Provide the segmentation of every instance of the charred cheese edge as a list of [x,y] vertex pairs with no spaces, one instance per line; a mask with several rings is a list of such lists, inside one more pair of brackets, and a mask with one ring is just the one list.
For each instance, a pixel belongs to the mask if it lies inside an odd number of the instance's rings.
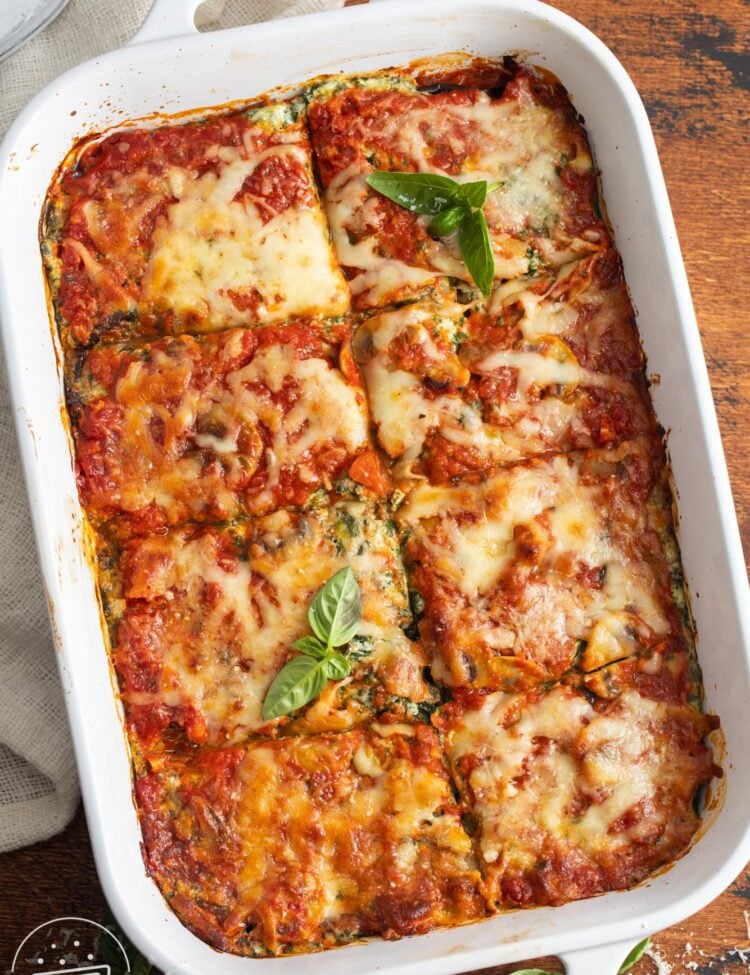
[[168,754],[155,758],[148,773],[137,783],[151,870],[176,913],[213,946],[248,956],[279,955],[298,950],[316,950],[375,933],[391,938],[475,919],[484,914],[472,844],[461,823],[462,808],[455,800],[436,731],[425,724],[399,727],[374,725],[339,734],[254,742],[231,749],[203,752],[185,761]]

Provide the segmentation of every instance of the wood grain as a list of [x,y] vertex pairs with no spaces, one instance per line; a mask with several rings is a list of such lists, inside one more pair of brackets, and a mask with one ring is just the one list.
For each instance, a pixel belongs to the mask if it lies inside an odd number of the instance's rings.
[[[554,4],[591,28],[614,51],[634,79],[646,104],[655,132],[689,276],[718,412],[746,553],[750,550],[750,468],[745,459],[750,450],[750,343],[746,336],[750,311],[746,300],[750,250],[747,210],[750,205],[750,154],[747,150],[750,114],[750,64],[746,51],[750,30],[750,6],[741,0],[695,2],[636,0],[562,0]],[[80,810],[71,826],[59,838],[0,857],[0,971],[8,969],[16,946],[34,926],[57,916],[76,914],[101,920],[107,907],[96,878],[83,814]],[[750,971],[750,953],[743,961],[741,949],[750,950],[750,869],[723,895],[698,915],[655,937],[655,948],[671,967],[671,975],[730,975]],[[659,971],[654,959],[644,958],[633,970],[634,975],[654,975]],[[493,975],[507,975],[521,964],[488,969]],[[563,969],[553,958],[536,961],[556,972]]]

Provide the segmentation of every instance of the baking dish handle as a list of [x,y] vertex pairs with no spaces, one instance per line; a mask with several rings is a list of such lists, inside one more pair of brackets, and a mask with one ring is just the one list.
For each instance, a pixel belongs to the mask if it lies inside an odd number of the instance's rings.
[[566,975],[617,975],[620,967],[637,942],[628,941],[608,944],[603,946],[560,954],[559,958],[564,963]]
[[195,34],[198,32],[195,23],[195,13],[203,0],[155,0],[140,28],[128,44],[131,45]]
[[[140,28],[127,45],[132,45],[184,36],[198,33],[195,23],[195,12],[204,0],[155,0]],[[382,2],[382,0],[369,0],[370,3]]]

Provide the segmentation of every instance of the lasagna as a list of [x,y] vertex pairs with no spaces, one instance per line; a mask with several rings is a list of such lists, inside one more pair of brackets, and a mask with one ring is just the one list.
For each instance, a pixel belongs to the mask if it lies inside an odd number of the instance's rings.
[[103,564],[101,572],[112,630],[113,651],[132,732],[149,747],[166,728],[181,729],[187,741],[217,745],[244,740],[251,732],[279,733],[262,719],[262,702],[274,676],[295,652],[291,645],[310,631],[306,611],[315,592],[340,568],[351,565],[362,595],[362,615],[349,651],[354,669],[348,678],[330,685],[290,727],[337,731],[384,712],[392,716],[429,716],[438,695],[425,681],[423,650],[403,633],[410,620],[405,580],[393,524],[366,502],[350,501],[295,512],[283,509],[259,519],[224,527],[193,525],[130,540]]
[[372,725],[345,732],[271,741],[254,740],[243,745],[204,752],[189,757],[157,756],[137,784],[149,865],[174,909],[215,946],[253,956],[329,946],[374,933],[390,938],[425,932],[435,924],[457,924],[476,918],[484,909],[472,842],[462,825],[463,806],[456,801],[437,732],[429,726]]
[[71,414],[74,418],[81,491],[91,515],[103,523],[116,517],[120,531],[140,532],[191,521],[219,521],[305,503],[316,490],[346,473],[368,447],[368,419],[358,374],[341,348],[348,332],[344,323],[307,321],[303,324],[227,330],[211,336],[179,336],[137,346],[97,346],[83,358],[78,368],[76,403],[71,398]]
[[63,176],[47,214],[50,244],[45,255],[56,292],[56,310],[64,343],[84,347],[100,340],[186,332],[211,332],[231,326],[269,323],[306,315],[337,315],[348,311],[349,296],[341,271],[334,261],[313,175],[309,141],[298,102],[264,105],[197,123],[127,131],[85,144]]
[[656,482],[649,445],[642,442],[626,442],[615,448],[534,459],[493,474],[478,484],[416,487],[399,510],[399,521],[407,536],[405,555],[422,613],[420,629],[426,647],[431,650],[433,672],[448,686],[513,690],[559,678],[576,666],[590,672],[612,661],[657,647],[683,646],[686,638],[682,617],[672,592],[673,570],[667,557],[670,530],[663,485]]
[[487,201],[486,215],[498,280],[520,277],[542,267],[555,267],[600,248],[608,236],[597,206],[595,173],[585,134],[563,87],[543,74],[513,65],[499,70],[492,89],[449,85],[450,90],[431,94],[416,89],[416,80],[381,86],[376,83],[322,87],[314,93],[310,113],[310,125],[337,257],[349,275],[355,308],[375,308],[431,290],[448,278],[469,281],[467,269],[454,242],[437,242],[427,233],[427,220],[408,213],[367,186],[366,177],[375,170],[436,173],[464,182],[483,180],[500,185]]
[[[699,825],[701,790],[720,772],[707,739],[719,720],[706,715],[676,537],[664,441],[650,402],[644,359],[619,256],[606,223],[584,126],[562,85],[545,71],[507,59],[314,79],[294,94],[86,138],[63,161],[44,206],[41,245],[61,348],[80,496],[94,543],[106,635],[125,716],[146,865],[172,909],[192,931],[218,949],[259,958],[327,948],[375,935],[390,939],[481,919],[507,909],[557,904],[632,886],[686,851]],[[494,272],[482,293],[462,256],[460,234],[430,232],[430,221],[378,192],[366,180],[376,170],[492,185],[482,197]],[[297,706],[265,708],[279,677],[302,660],[336,649],[336,666]],[[357,591],[358,614],[325,649],[314,609],[341,570]]]
[[[715,724],[687,701],[687,656],[679,652],[669,656],[654,654],[641,658],[613,683],[600,679],[514,693],[494,692],[464,705],[449,704],[440,719],[455,776],[476,819],[479,855],[486,895],[495,908],[545,904],[554,905],[634,884],[685,849],[699,823],[694,804],[695,792],[715,774],[714,762],[702,742]],[[603,687],[605,698],[596,697],[588,685]]]
[[608,249],[561,267],[557,272],[507,281],[495,288],[489,302],[469,309],[454,300],[426,298],[396,309],[381,311],[365,320],[356,331],[355,354],[365,380],[379,444],[396,463],[393,471],[401,478],[426,478],[435,483],[449,483],[456,478],[541,454],[610,445],[654,430],[654,422],[644,380],[642,356],[635,336],[632,312],[616,252]]

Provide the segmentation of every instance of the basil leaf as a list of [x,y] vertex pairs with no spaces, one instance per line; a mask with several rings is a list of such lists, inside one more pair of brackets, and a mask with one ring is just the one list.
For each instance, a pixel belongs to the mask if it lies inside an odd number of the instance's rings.
[[308,617],[312,630],[328,648],[340,646],[350,641],[354,635],[360,620],[361,610],[361,602],[360,591],[351,567],[347,566],[336,573],[315,595],[308,610]]
[[494,275],[494,257],[491,246],[488,229],[484,215],[479,209],[468,213],[461,222],[458,229],[458,240],[462,256],[469,272],[476,285],[486,297],[490,296]]
[[460,184],[448,177],[435,174],[375,171],[367,177],[367,183],[376,190],[408,210],[426,215],[436,215],[449,207],[456,201]]
[[292,647],[301,653],[316,659],[323,659],[328,653],[326,646],[313,636],[306,636],[292,643]]
[[637,944],[628,955],[618,971],[618,975],[622,975],[638,962],[648,949],[651,943],[650,937],[647,937]]
[[271,720],[296,710],[319,695],[327,683],[327,679],[324,667],[326,660],[317,660],[309,656],[301,655],[290,660],[275,677],[269,688],[263,703],[262,716],[264,720]]
[[473,207],[480,208],[484,205],[488,191],[488,185],[486,181],[482,180],[468,183],[460,184],[458,191],[459,197],[467,202]]
[[105,937],[100,937],[98,947],[101,960],[110,966],[111,975],[125,975],[127,970],[133,975],[148,975],[152,969],[152,965],[135,947],[129,940],[118,924],[109,908],[103,922],[103,927],[113,935],[120,943],[127,957],[129,968],[127,968],[122,954],[113,938]]
[[460,206],[453,206],[433,217],[428,227],[429,232],[434,236],[446,236],[454,231],[466,215],[467,211],[465,207]]
[[324,668],[327,678],[331,680],[339,680],[343,679],[349,675],[351,671],[351,665],[349,660],[341,654],[333,652],[324,662]]
[[461,253],[472,278],[483,294],[489,298],[494,276],[494,259],[486,221],[481,210],[488,194],[499,188],[499,184],[481,180],[463,184],[442,175],[434,174],[376,171],[367,176],[367,183],[379,192],[411,211],[434,217],[446,213],[442,220],[432,219],[429,231],[438,236],[443,236],[457,228]]
[[152,965],[140,952],[132,962],[130,975],[148,975],[152,970]]

